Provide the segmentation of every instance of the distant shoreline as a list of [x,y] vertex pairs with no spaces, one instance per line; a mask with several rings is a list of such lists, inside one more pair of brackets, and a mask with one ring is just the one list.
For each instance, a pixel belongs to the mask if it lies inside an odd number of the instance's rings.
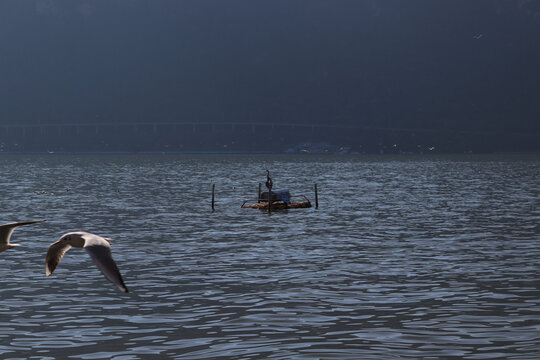
[[511,156],[531,156],[540,155],[540,152],[447,152],[411,153],[349,153],[345,154],[333,153],[294,153],[282,152],[260,151],[213,151],[210,150],[206,151],[75,151],[71,152],[67,151],[42,152],[34,151],[5,151],[0,152],[0,156],[5,155],[103,155],[269,155],[292,156],[299,156],[312,157],[316,156],[357,157],[365,156],[390,157],[412,157],[459,156],[492,156],[496,155]]

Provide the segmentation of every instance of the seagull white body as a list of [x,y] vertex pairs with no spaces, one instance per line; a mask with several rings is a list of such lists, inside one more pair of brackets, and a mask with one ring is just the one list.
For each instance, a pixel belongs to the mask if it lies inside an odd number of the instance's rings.
[[13,248],[21,244],[16,244],[10,243],[10,238],[15,228],[19,226],[36,223],[46,221],[44,220],[31,220],[33,221],[28,221],[16,222],[0,225],[0,252]]
[[124,292],[128,292],[118,268],[112,257],[109,240],[100,236],[86,232],[79,231],[77,232],[70,232],[65,234],[57,241],[52,244],[47,251],[46,260],[46,275],[48,276],[52,274],[64,255],[71,247],[84,248],[88,253],[96,265],[108,280],[116,286],[120,290]]

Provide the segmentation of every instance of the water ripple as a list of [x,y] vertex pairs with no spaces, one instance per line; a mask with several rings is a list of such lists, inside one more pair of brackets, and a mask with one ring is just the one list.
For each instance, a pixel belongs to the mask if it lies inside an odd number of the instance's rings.
[[[379,359],[383,358],[528,359],[540,357],[540,323],[539,256],[540,192],[537,181],[540,170],[539,157],[412,157],[180,156],[1,156],[3,184],[0,188],[4,222],[47,217],[48,222],[18,229],[12,239],[24,246],[0,254],[3,274],[0,290],[0,358],[142,359],[146,358],[219,359]],[[81,229],[114,238],[113,252],[131,292],[123,295],[107,283],[83,250],[71,249],[51,278],[44,275],[44,255],[48,245],[66,231]],[[321,208],[268,214],[240,208],[242,199],[253,197],[267,167],[273,170],[275,185],[312,197],[314,178],[318,184]],[[217,184],[216,213],[209,212],[211,183]],[[70,174],[67,178],[48,177],[48,174]]]

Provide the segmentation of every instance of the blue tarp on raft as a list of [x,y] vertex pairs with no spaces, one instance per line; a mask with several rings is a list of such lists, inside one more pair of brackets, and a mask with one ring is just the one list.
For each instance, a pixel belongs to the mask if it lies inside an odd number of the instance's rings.
[[290,204],[291,202],[290,198],[290,194],[288,190],[280,190],[278,191],[272,192],[279,197],[279,199],[287,204]]
[[[287,190],[279,190],[275,191],[272,191],[272,201],[282,201],[286,203],[287,204],[291,204],[290,196],[290,192]],[[261,200],[265,202],[268,198],[268,192],[263,192],[261,195]]]

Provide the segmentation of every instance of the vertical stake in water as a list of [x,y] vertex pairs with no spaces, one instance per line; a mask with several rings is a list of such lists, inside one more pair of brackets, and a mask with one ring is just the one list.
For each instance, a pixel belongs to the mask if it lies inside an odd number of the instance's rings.
[[318,189],[317,184],[314,185],[315,195],[315,208],[318,209]]
[[268,190],[268,213],[272,212],[271,211],[271,206],[272,190],[272,186],[270,186]]
[[212,212],[216,211],[215,210],[215,184],[212,184],[212,201],[211,199]]
[[259,185],[258,188],[258,197],[257,195],[258,203],[262,202],[261,201],[261,191],[262,185],[261,183],[257,184]]

